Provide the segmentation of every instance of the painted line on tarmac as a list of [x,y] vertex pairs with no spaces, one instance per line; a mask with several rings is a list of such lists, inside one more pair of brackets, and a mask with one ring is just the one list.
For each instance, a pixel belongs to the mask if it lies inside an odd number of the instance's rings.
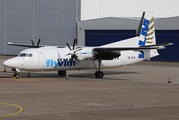
[[84,85],[72,84],[60,84],[56,83],[58,84],[54,83],[45,83],[35,82],[23,81],[19,81],[4,79],[0,79],[2,81],[8,81],[15,82],[30,83],[36,84],[47,85],[56,85],[65,86],[69,86],[84,87],[92,87],[96,88],[94,87],[98,88],[102,88],[117,89],[131,90],[135,90],[148,91],[157,92],[170,93],[174,93],[179,94],[179,92],[171,91],[156,90],[148,89],[144,89],[130,88],[117,87],[103,86],[88,85]]
[[23,108],[20,106],[13,104],[5,103],[1,103],[0,101],[0,104],[8,105],[13,106],[19,108],[19,110],[17,112],[5,115],[1,116],[0,117],[1,118],[11,116],[19,113],[23,111]]

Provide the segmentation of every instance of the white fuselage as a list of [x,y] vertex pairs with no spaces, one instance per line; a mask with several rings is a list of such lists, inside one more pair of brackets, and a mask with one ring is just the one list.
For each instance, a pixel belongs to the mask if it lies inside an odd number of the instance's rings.
[[[7,60],[3,62],[4,66],[12,68],[16,68],[20,70],[31,71],[49,71],[68,70],[76,70],[89,69],[93,69],[98,68],[98,60],[92,59],[93,58],[88,58],[81,60],[80,60],[79,64],[78,62],[73,60],[71,68],[70,65],[70,61],[71,55],[66,55],[69,53],[69,49],[67,48],[68,47],[64,48],[45,47],[41,48],[37,48],[22,50],[18,56]],[[112,68],[125,65],[130,64],[136,63],[144,60],[158,55],[158,54],[157,50],[144,50],[143,52],[130,50],[131,51],[121,51],[121,56],[117,57],[112,60],[102,60],[101,65],[101,69]],[[153,55],[151,57],[151,51]],[[89,49],[91,48],[90,46]],[[25,55],[20,55],[23,54]]]

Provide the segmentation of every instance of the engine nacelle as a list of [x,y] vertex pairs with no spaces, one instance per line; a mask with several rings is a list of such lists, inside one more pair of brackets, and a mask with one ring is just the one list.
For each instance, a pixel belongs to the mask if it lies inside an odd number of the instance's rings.
[[91,59],[93,58],[93,54],[92,50],[82,50],[80,51],[79,51],[75,54],[78,56],[78,60]]

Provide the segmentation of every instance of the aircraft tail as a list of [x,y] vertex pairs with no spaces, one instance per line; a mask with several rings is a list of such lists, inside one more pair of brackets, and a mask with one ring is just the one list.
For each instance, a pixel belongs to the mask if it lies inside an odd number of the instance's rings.
[[116,46],[120,47],[133,46],[145,46],[156,45],[155,32],[154,19],[153,12],[149,10],[145,10],[143,13],[138,29],[136,36],[136,37],[131,38],[124,40],[120,41],[105,45],[101,46],[102,47],[109,47]]
[[140,22],[138,30],[136,36],[140,37],[139,44],[137,45],[141,46],[156,45],[155,30],[154,21],[153,12],[148,10],[146,11],[144,11]]

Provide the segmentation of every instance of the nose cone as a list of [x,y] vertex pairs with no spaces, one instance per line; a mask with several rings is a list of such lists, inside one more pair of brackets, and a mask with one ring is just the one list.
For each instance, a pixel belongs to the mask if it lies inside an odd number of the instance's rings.
[[9,67],[8,64],[9,66],[9,61],[7,60],[3,62],[3,65],[7,67]]
[[13,68],[17,68],[21,65],[20,64],[22,61],[16,58],[11,58],[13,59],[9,59],[3,62],[3,65],[7,67]]
[[3,64],[4,66],[9,67],[14,67],[14,65],[15,65],[13,60],[9,59],[3,62]]

